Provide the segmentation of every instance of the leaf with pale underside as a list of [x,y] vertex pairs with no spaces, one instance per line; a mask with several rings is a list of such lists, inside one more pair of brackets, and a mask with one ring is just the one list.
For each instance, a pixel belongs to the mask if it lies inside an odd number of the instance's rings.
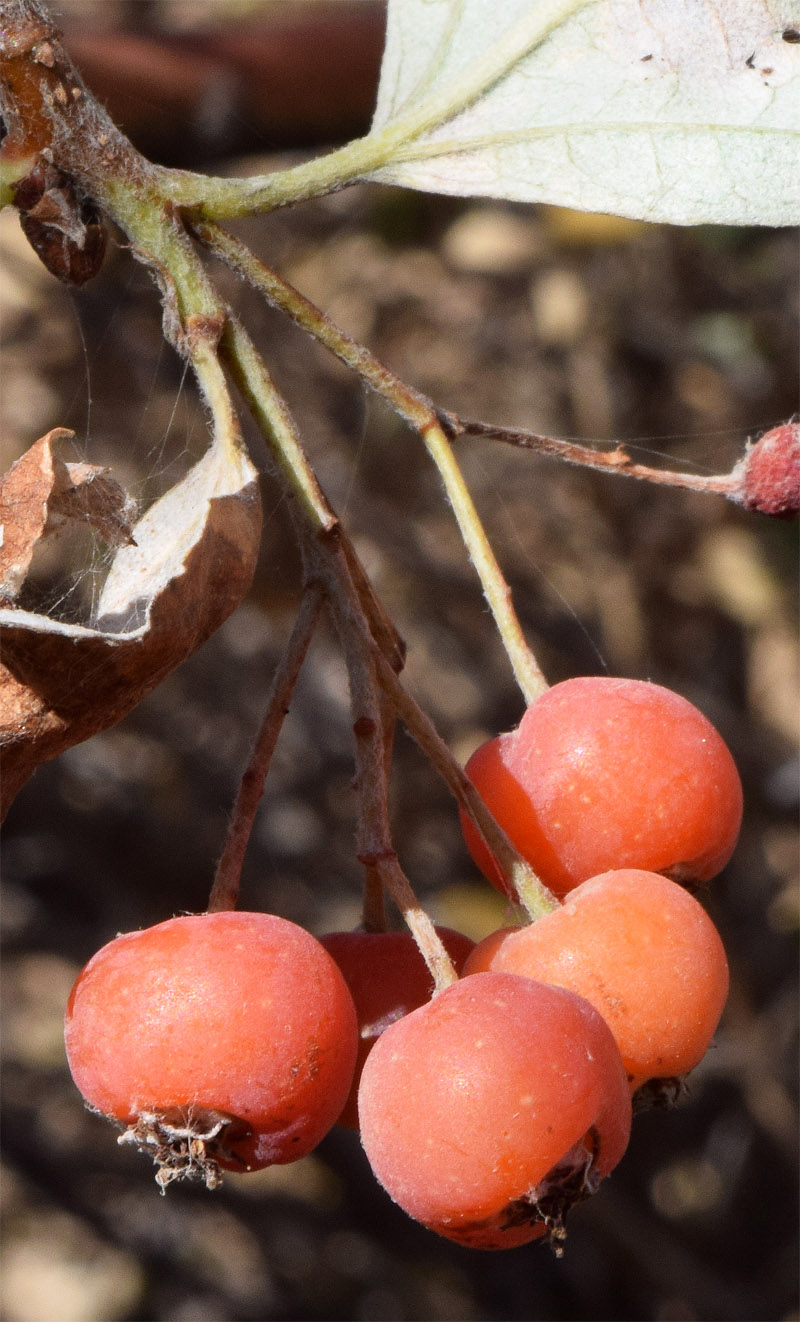
[[[253,576],[260,540],[261,512],[256,475],[231,417],[229,426],[219,431],[202,459],[143,515],[115,555],[93,620],[82,626],[14,607],[0,609],[2,660],[0,667],[0,741],[3,763],[2,792],[3,812],[38,764],[117,722],[214,632],[240,602]],[[36,539],[40,533],[29,523],[27,530]]]
[[502,0],[389,0],[387,37],[376,114],[369,142],[386,144],[380,165],[367,176],[374,180],[435,192],[555,203],[575,208],[683,224],[706,223],[788,225],[800,223],[800,0]]

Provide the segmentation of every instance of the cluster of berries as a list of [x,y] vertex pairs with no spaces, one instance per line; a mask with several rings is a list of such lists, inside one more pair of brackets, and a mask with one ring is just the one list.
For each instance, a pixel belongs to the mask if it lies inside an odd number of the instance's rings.
[[[716,731],[690,703],[657,685],[634,681],[584,678],[558,684],[531,705],[517,730],[488,742],[466,768],[493,815],[557,899],[538,922],[498,931],[476,946],[458,932],[439,930],[460,979],[433,997],[429,971],[409,934],[352,932],[316,938],[279,916],[229,911],[182,917],[118,937],[94,956],[78,977],[67,1008],[66,1045],[73,1077],[90,1106],[128,1127],[123,1135],[155,1156],[162,1186],[182,1174],[200,1174],[213,1186],[223,1170],[252,1171],[307,1154],[336,1121],[358,1128],[374,1173],[393,1199],[417,1220],[446,1237],[475,1248],[510,1248],[547,1234],[558,1245],[566,1212],[614,1168],[628,1145],[633,1097],[673,1086],[703,1058],[727,998],[728,972],[720,935],[686,884],[706,881],[724,865],[734,848],[741,818],[741,787],[730,753]],[[508,893],[508,884],[473,825],[464,823],[468,845],[489,879]]]

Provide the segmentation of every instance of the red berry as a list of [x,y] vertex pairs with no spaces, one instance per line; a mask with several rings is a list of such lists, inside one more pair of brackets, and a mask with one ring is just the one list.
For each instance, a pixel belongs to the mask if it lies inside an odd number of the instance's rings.
[[426,1005],[393,1024],[379,1038],[365,1063],[359,1094],[361,1138],[374,1173],[392,1198],[412,1216],[437,1233],[471,1247],[491,1249],[518,1246],[546,1233],[563,1238],[563,1216],[571,1204],[591,1193],[621,1158],[629,1137],[632,1104],[617,1047],[605,1022],[587,1002],[569,992],[510,974],[484,973],[455,982]]
[[748,445],[744,456],[735,467],[732,475],[737,481],[736,492],[730,497],[748,509],[779,517],[795,517],[800,509],[800,422],[790,422],[771,429],[752,445]]
[[562,906],[527,927],[494,934],[478,945],[465,966],[466,975],[490,970],[519,974],[569,989],[592,1003],[612,1029],[633,1088],[649,1079],[683,1076],[703,1058],[715,1031],[728,993],[728,966],[717,929],[697,901],[682,888],[657,873],[623,869],[593,878],[571,891]]
[[80,973],[68,1001],[65,1034],[68,1061],[76,1084],[91,1107],[132,1128],[129,1135],[158,1160],[162,1186],[179,1175],[201,1174],[213,1185],[220,1167],[242,1172],[295,1160],[311,1150],[334,1123],[350,1088],[357,1046],[356,1019],[351,997],[336,964],[315,938],[291,922],[267,914],[226,911],[177,918],[117,937],[94,956]]
[[[360,931],[330,933],[321,938],[321,943],[333,957],[345,978],[356,1008],[359,1030],[359,1043],[355,1074],[348,1099],[338,1122],[352,1128],[358,1128],[357,1093],[364,1062],[378,1037],[389,1025],[430,1000],[434,989],[433,979],[410,932],[371,933]],[[456,972],[460,972],[475,943],[466,936],[447,928],[436,929],[453,962]]]
[[[725,743],[704,716],[684,698],[656,684],[625,679],[584,676],[555,685],[529,707],[517,729],[484,743],[467,763],[467,772],[493,815],[542,880],[556,895],[563,895],[584,880],[608,870],[631,867],[661,872],[681,882],[707,881],[721,870],[733,851],[741,822],[742,794],[738,773]],[[491,882],[507,893],[508,885],[472,824],[462,816],[466,841],[474,858]]]

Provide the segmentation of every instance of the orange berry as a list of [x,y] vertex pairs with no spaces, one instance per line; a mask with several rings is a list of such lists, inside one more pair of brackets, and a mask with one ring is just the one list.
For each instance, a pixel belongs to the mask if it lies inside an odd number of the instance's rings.
[[391,1197],[412,1216],[437,1233],[470,1247],[489,1249],[513,1247],[549,1233],[557,1239],[563,1236],[563,1216],[571,1205],[592,1191],[621,1158],[629,1137],[631,1107],[626,1078],[614,1040],[604,1021],[587,1002],[569,992],[506,973],[486,973],[463,979],[385,1030],[366,1059],[359,1092],[361,1139],[374,1172]]
[[686,890],[660,875],[639,870],[618,870],[590,879],[571,892],[560,907],[524,929],[514,929],[498,940],[495,933],[477,946],[465,965],[465,975],[491,970],[518,974],[568,989],[585,998],[599,1011],[613,1032],[633,1088],[651,1078],[683,1076],[704,1056],[718,1023],[728,993],[728,966],[719,933],[699,903]]
[[179,1175],[200,1174],[214,1184],[219,1168],[245,1172],[295,1160],[311,1150],[335,1122],[350,1087],[358,1042],[353,1002],[335,962],[314,937],[291,922],[268,914],[226,911],[175,918],[144,930],[121,935],[100,950],[82,970],[71,993],[66,1014],[65,1038],[69,1065],[76,1084],[91,1107],[131,1127],[131,1137],[157,1157],[162,1185]]
[[[742,818],[741,782],[727,746],[706,718],[684,698],[660,686],[636,680],[588,677],[571,679],[549,689],[528,708],[518,728],[481,746],[465,769],[495,818],[547,887],[560,897],[588,878],[613,868],[640,868],[663,873],[680,882],[706,881],[719,872],[733,852]],[[461,816],[466,841],[478,865],[493,884],[508,894],[508,885],[471,822]]]

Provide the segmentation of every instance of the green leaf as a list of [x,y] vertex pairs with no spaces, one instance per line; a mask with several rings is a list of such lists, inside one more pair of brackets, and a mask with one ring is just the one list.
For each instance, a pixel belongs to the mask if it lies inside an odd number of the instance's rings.
[[367,178],[434,192],[545,202],[679,224],[707,223],[789,225],[800,219],[800,0],[502,0],[389,0],[387,37],[374,127],[362,146],[386,147]]

